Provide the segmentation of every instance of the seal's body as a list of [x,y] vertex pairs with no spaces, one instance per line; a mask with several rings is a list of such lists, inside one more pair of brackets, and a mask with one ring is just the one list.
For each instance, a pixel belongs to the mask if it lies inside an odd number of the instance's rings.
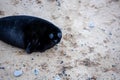
[[52,47],[58,43],[60,42],[62,35],[62,33],[60,29],[53,24],[47,21],[40,18],[29,16],[7,16],[9,17],[0,18],[0,40],[1,40],[7,43],[12,45],[26,50],[28,54],[29,53],[38,51],[43,52],[48,49]]

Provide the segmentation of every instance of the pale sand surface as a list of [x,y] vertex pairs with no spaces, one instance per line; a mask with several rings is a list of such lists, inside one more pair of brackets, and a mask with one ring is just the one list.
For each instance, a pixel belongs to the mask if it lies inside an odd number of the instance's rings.
[[[2,17],[12,15],[30,15],[35,16],[46,19],[46,20],[50,21],[56,25],[60,27],[63,33],[63,37],[61,41],[58,45],[51,49],[50,49],[43,53],[38,52],[36,53],[31,54],[27,54],[24,50],[14,47],[0,41],[0,76],[0,80],[120,80],[120,0],[0,0],[0,17]],[[13,74],[15,70],[22,70],[23,74],[19,77],[15,77]],[[38,73],[37,72],[36,76],[34,70],[37,69]]]

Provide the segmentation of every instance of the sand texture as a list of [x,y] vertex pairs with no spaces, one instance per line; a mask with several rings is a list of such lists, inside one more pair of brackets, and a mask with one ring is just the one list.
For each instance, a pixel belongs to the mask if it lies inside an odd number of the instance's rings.
[[[60,43],[54,47],[42,53],[38,52],[35,52],[31,54],[27,54],[24,50],[17,48],[0,41],[0,80],[120,80],[120,0],[0,0],[0,17],[15,15],[29,15],[39,17],[47,20],[50,21],[59,27],[62,31],[63,35],[62,39]],[[17,76],[19,73],[19,71],[22,71],[20,75],[16,77],[13,73],[17,70],[18,71]]]

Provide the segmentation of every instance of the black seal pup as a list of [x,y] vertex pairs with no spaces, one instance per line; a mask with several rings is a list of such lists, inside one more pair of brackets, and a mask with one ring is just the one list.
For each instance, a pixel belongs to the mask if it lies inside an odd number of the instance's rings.
[[60,29],[50,22],[46,20],[39,18],[31,16],[20,15],[18,16],[11,16],[0,18],[0,40],[1,40],[7,43],[20,48],[25,49],[27,53],[38,52],[43,52],[48,49],[52,48],[54,46],[59,43],[62,37],[62,33]]

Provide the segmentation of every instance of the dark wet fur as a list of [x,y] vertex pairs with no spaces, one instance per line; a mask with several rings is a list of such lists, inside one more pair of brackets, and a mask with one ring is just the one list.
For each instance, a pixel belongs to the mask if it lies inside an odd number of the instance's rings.
[[58,43],[60,42],[62,35],[62,33],[60,29],[51,23],[47,21],[36,17],[26,16],[10,16],[8,17],[0,18],[0,40],[1,40],[7,43],[12,45],[26,50],[28,54],[29,53],[36,52],[36,51],[43,52],[48,49],[54,46]]

